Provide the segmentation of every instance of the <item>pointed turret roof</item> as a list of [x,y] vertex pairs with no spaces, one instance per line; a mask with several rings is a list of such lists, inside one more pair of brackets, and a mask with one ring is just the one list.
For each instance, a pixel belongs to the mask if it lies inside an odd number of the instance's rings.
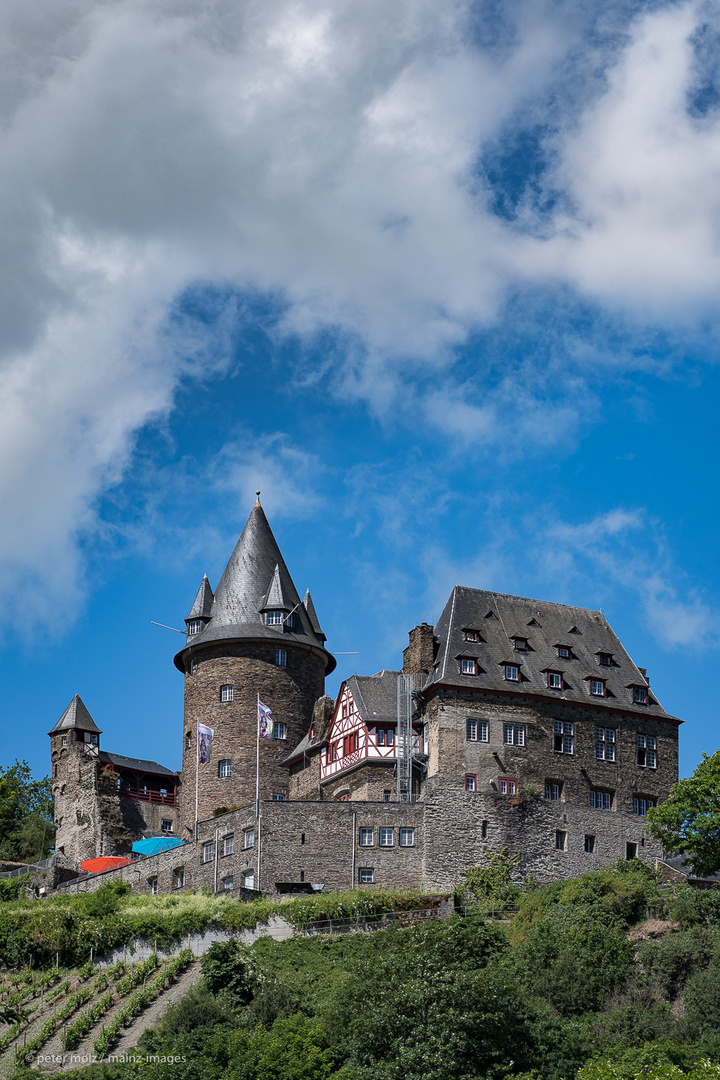
[[76,694],[58,721],[49,733],[50,735],[70,729],[76,729],[101,734],[101,730],[96,725],[79,695]]
[[[324,638],[311,600],[309,609],[302,604],[259,500],[255,504],[213,595],[208,582],[204,579],[189,618],[201,618],[209,620],[202,631],[188,638],[188,647],[194,650],[210,641],[256,638],[283,638],[289,643],[293,641],[322,649],[328,673],[335,668],[335,660],[324,647]],[[293,625],[268,625],[264,612],[274,609],[295,613]],[[185,669],[183,649],[175,658],[175,664],[181,670]]]
[[190,612],[185,621],[188,621],[205,618],[210,618],[213,601],[213,593],[206,573],[202,581]]
[[274,609],[281,609],[289,612],[294,607],[299,603],[299,600],[293,600],[285,595],[279,564],[276,564],[272,579],[266,594],[260,607],[261,612]]
[[323,641],[327,640],[320,626],[319,622],[309,589],[307,589],[303,602],[303,605],[308,615],[312,627],[317,637]]

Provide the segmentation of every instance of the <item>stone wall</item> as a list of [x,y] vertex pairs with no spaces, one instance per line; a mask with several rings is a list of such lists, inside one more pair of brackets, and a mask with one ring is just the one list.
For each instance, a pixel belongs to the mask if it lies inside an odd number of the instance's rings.
[[432,669],[436,652],[436,646],[433,627],[427,623],[423,623],[409,632],[409,644],[403,652],[403,674],[429,674]]
[[[555,783],[560,789],[560,802],[589,808],[591,789],[610,793],[612,810],[632,814],[634,796],[666,799],[678,774],[678,737],[676,724],[614,710],[577,708],[560,702],[537,702],[457,691],[438,693],[428,707],[430,750],[428,775],[459,779],[475,775],[477,792],[489,795],[498,792],[500,777],[518,780],[520,792],[543,797],[546,783]],[[637,734],[657,738],[657,768],[640,767],[637,762]],[[615,761],[599,760],[596,755],[596,727],[615,731]],[[554,750],[554,721],[573,724],[573,753],[559,753]],[[467,736],[467,721],[487,722],[488,742],[470,741]],[[504,744],[505,723],[524,727],[524,745]]]
[[[287,797],[289,785],[288,770],[279,765],[307,733],[316,700],[322,695],[324,687],[324,660],[320,653],[289,642],[284,646],[287,656],[287,667],[274,665],[276,641],[210,644],[194,657],[192,674],[185,674],[185,701],[183,743],[183,781],[180,816],[183,827],[195,823],[196,722],[210,726],[215,731],[211,762],[200,766],[199,785],[199,819],[208,818],[216,808],[248,804],[255,801],[257,706],[258,696],[272,711],[274,720],[286,724],[286,737],[282,739],[264,739],[260,741],[260,797],[265,800],[277,794]],[[231,760],[231,776],[219,777],[218,763],[222,760]],[[233,701],[221,702],[221,688],[225,685],[233,687]]]

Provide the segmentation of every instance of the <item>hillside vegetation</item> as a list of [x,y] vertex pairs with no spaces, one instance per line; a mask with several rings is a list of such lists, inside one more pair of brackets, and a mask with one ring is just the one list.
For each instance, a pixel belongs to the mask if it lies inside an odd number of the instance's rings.
[[[509,886],[502,874],[468,874],[476,905],[449,919],[397,926],[368,933],[298,937],[282,943],[265,937],[249,948],[232,941],[214,946],[202,960],[203,980],[140,1039],[137,1061],[96,1065],[63,1076],[128,1080],[139,1071],[146,1080],[349,1080],[711,1080],[720,1080],[720,892],[662,891],[652,870],[635,861],[542,888]],[[392,898],[347,894],[342,898],[322,898],[327,912],[360,903],[379,911]],[[120,897],[117,916],[143,908],[130,898]],[[490,914],[498,905],[493,889],[514,907],[493,919]],[[221,905],[224,900],[197,896],[193,904]],[[309,908],[299,907],[292,919],[306,922]],[[412,907],[413,898],[397,898],[398,905]]]

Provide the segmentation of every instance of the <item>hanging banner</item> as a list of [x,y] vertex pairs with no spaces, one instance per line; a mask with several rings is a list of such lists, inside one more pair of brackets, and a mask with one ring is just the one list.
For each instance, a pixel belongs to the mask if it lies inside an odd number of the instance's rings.
[[198,723],[198,764],[204,764],[209,763],[211,759],[211,752],[214,729]]
[[260,738],[271,738],[273,731],[272,713],[269,707],[263,704],[258,697],[258,732]]

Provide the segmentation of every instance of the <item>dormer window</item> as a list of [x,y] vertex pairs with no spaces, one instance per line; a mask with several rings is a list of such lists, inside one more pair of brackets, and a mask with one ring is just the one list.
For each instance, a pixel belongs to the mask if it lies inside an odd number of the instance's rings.
[[203,624],[202,620],[192,620],[187,623],[187,632],[188,636],[192,636],[201,632],[203,628]]
[[590,682],[590,692],[591,696],[602,697],[606,697],[606,684],[605,680],[591,679]]
[[504,677],[506,681],[519,682],[520,680],[520,673],[518,665],[506,664],[504,666]]
[[557,654],[559,658],[566,659],[571,659],[571,649],[568,645],[557,644]]
[[563,677],[561,672],[549,671],[546,674],[548,689],[559,690],[563,690]]
[[513,642],[515,650],[520,651],[528,651],[528,639],[523,637],[513,637]]
[[478,631],[470,629],[466,629],[463,631],[464,635],[464,640],[470,642],[480,642],[480,636]]
[[647,705],[648,703],[648,691],[646,687],[635,686],[633,688],[633,703]]
[[279,610],[274,610],[266,612],[266,624],[280,626],[283,624],[283,612]]
[[612,654],[603,652],[597,653],[598,659],[598,663],[602,666],[607,667],[611,667],[613,663],[613,659]]
[[477,675],[477,661],[473,659],[461,659],[461,674],[466,675],[473,676]]

